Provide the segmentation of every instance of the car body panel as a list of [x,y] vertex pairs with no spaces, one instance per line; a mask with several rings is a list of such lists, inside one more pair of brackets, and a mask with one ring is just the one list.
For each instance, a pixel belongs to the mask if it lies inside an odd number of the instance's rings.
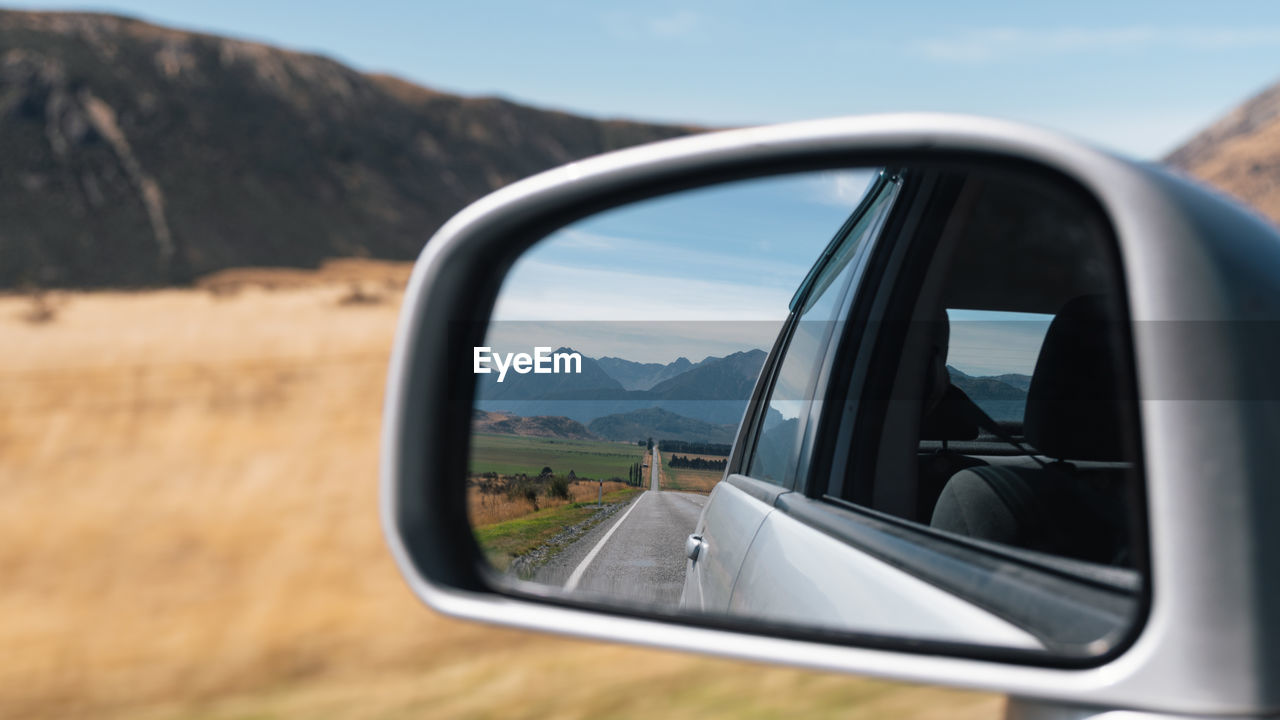
[[900,637],[999,645],[1037,650],[1043,645],[1031,634],[980,608],[777,511],[768,514],[754,538],[739,571],[728,609],[732,615],[827,628],[837,631],[863,631]]
[[720,482],[713,490],[699,520],[696,532],[701,538],[702,546],[695,560],[688,560],[682,606],[705,612],[722,612],[729,604],[739,569],[753,538],[767,515],[774,511],[772,505],[765,503],[729,482]]

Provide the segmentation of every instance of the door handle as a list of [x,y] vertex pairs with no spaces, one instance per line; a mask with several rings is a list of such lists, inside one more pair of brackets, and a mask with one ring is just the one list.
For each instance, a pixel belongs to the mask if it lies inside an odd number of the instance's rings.
[[687,537],[685,548],[688,559],[692,561],[696,562],[704,543],[702,535],[692,534]]

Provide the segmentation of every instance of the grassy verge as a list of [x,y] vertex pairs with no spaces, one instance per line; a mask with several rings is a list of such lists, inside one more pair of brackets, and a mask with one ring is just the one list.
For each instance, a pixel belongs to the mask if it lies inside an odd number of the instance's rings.
[[[575,502],[560,507],[548,508],[514,519],[474,529],[475,536],[490,563],[497,569],[506,571],[513,559],[544,544],[566,528],[590,518],[597,510],[596,502]],[[612,503],[628,501],[641,490],[637,488],[624,488],[605,494],[603,498],[604,503]]]

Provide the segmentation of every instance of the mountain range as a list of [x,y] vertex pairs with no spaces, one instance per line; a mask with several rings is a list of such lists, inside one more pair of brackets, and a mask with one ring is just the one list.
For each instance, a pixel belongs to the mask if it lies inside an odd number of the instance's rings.
[[524,106],[496,98],[467,98],[431,90],[394,77],[362,73],[328,58],[217,36],[174,30],[115,15],[0,11],[0,255],[0,289],[26,285],[73,287],[138,287],[180,284],[222,268],[254,266],[314,267],[331,256],[412,260],[441,223],[468,203],[523,176],[601,152],[689,133],[697,128],[587,118]]
[[1030,375],[1010,373],[993,376],[972,376],[949,365],[947,369],[952,385],[959,389],[994,420],[1003,421],[1021,422],[1031,379]]
[[[601,417],[656,407],[690,418],[715,425],[736,424],[740,420],[766,356],[765,351],[754,349],[734,353],[724,357],[708,357],[695,365],[683,357],[660,368],[648,368],[649,377],[669,376],[646,389],[626,389],[624,381],[634,387],[637,383],[637,366],[658,364],[642,364],[609,357],[605,362],[583,355],[579,374],[518,374],[509,372],[501,383],[496,373],[481,375],[476,406],[483,410],[507,412],[523,416],[553,415],[567,417],[585,423]],[[575,352],[569,348],[560,348],[555,352]]]
[[[508,374],[501,384],[494,373],[481,375],[477,410],[502,414],[502,421],[489,421],[490,432],[544,433],[586,432],[605,439],[630,441],[649,437],[706,442],[731,443],[733,432],[743,414],[767,354],[758,349],[733,353],[723,357],[708,357],[696,364],[682,357],[671,363],[638,363],[615,357],[596,359],[583,355],[581,374]],[[1020,420],[1031,377],[1019,374],[977,377],[948,366],[952,382],[997,420]],[[658,375],[670,376],[645,390],[626,389]],[[539,425],[515,432],[517,421],[511,417],[539,420]],[[575,352],[563,346],[555,352]],[[560,430],[547,431],[551,424]]]
[[702,365],[717,358],[709,357],[696,364],[682,356],[670,363],[641,363],[614,357],[605,356],[596,360],[597,364],[611,377],[618,381],[627,390],[646,390],[663,381]]

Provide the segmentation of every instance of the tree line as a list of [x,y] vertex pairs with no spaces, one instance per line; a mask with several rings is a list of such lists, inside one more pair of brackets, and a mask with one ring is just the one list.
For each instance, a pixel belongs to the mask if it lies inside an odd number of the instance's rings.
[[659,440],[659,446],[664,451],[674,453],[678,452],[684,453],[722,456],[726,457],[730,454],[731,446],[727,444],[700,442],[692,442],[676,440]]
[[689,457],[673,454],[668,461],[671,468],[682,468],[698,470],[724,471],[727,464],[727,459],[711,460],[699,457]]
[[629,472],[626,484],[633,487],[639,487],[643,485],[643,473],[642,464],[637,461],[632,464],[629,468]]

